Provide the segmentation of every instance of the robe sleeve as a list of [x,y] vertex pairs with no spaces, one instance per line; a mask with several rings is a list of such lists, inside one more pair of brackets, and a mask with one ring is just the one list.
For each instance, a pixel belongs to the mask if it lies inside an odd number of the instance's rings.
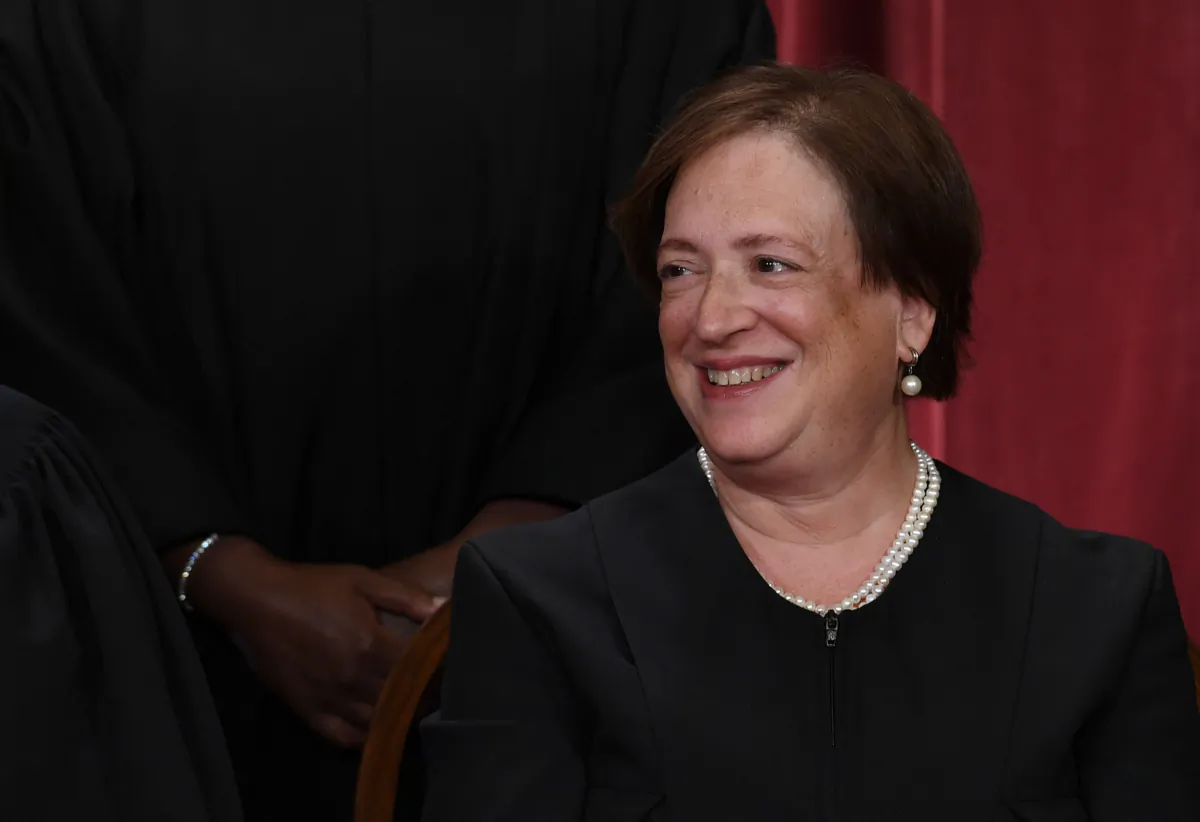
[[150,271],[139,235],[137,173],[129,135],[118,110],[123,67],[106,46],[131,34],[127,0],[8,0],[0,5],[0,380],[68,414],[104,457],[129,496],[154,546],[160,548],[212,531],[237,532],[246,530],[227,482],[210,455],[215,451],[202,435],[203,399],[166,388],[185,365],[177,361],[165,370],[147,318],[169,316],[162,305],[152,305],[156,272]]
[[1106,704],[1084,729],[1077,744],[1081,792],[1091,818],[1097,822],[1117,822],[1134,819],[1152,819],[1168,822],[1195,820],[1200,812],[1200,720],[1187,658],[1187,640],[1166,556],[1156,551],[1153,579],[1121,681]]
[[236,822],[242,816],[217,714],[183,618],[152,551],[109,485],[80,436],[60,417],[14,391],[0,387],[0,648],[6,671],[0,679],[0,820],[83,819],[105,822]]
[[442,686],[440,711],[421,724],[422,749],[429,766],[423,817],[424,822],[453,822],[581,819],[587,791],[583,723],[563,669],[477,548],[469,542],[461,551],[456,572],[451,642]]
[[[666,386],[661,347],[657,336],[656,305],[641,291],[624,265],[616,239],[609,233],[592,262],[591,319],[577,355],[566,368],[556,369],[557,382],[542,393],[492,467],[481,503],[504,498],[533,498],[573,507],[655,471],[686,448],[695,440]],[[619,82],[609,103],[614,113],[607,157],[609,202],[619,199],[655,135],[682,96],[731,66],[771,59],[775,53],[775,36],[768,10],[760,0],[689,0],[685,2],[636,4],[637,14],[628,27]]]

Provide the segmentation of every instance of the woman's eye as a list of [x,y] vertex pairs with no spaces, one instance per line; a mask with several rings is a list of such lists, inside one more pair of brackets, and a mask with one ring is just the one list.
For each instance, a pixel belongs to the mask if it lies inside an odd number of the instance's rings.
[[662,266],[659,270],[659,276],[660,280],[667,280],[676,278],[693,272],[689,269],[679,265],[669,264]]
[[778,273],[794,269],[793,266],[776,259],[768,257],[759,257],[755,259],[755,268],[760,273]]

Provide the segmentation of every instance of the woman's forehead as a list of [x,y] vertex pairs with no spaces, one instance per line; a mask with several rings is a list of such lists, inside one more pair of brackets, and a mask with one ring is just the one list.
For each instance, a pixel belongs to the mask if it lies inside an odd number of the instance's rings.
[[664,236],[692,232],[718,234],[731,243],[745,235],[771,235],[810,245],[846,233],[846,204],[837,186],[826,171],[794,147],[789,138],[774,134],[749,134],[726,141],[700,155],[682,169],[668,197],[664,219]]

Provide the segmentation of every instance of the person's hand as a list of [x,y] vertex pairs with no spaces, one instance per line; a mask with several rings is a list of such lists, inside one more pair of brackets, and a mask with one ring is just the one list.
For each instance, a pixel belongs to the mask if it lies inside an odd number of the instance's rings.
[[248,540],[229,539],[214,546],[203,558],[189,584],[189,596],[197,609],[222,625],[239,645],[256,675],[315,731],[337,745],[351,747],[363,744],[372,711],[384,682],[403,651],[404,643],[379,624],[379,609],[423,622],[441,602],[415,587],[360,566],[300,564],[281,561]]
[[414,587],[436,597],[447,597],[451,594],[454,567],[461,541],[456,539],[407,558],[389,564],[380,569],[380,573],[407,586]]
[[[552,519],[565,513],[564,509],[547,503],[527,500],[499,500],[484,507],[459,534],[449,541],[416,555],[388,564],[380,572],[406,585],[416,587],[435,597],[449,597],[452,589],[453,575],[459,549],[470,538],[494,529],[511,525]],[[397,622],[403,632],[408,627],[402,619]]]
[[[408,558],[388,564],[380,569],[380,573],[406,586],[413,587],[439,599],[448,598],[451,592],[453,573],[459,544],[452,541]],[[382,623],[395,637],[406,642],[414,636],[421,626],[420,620],[384,609],[379,614]]]

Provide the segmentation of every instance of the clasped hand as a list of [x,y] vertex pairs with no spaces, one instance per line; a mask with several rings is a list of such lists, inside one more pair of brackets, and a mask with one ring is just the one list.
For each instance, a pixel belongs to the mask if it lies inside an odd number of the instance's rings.
[[275,558],[253,543],[246,544],[224,545],[210,557],[211,564],[196,576],[191,596],[199,609],[224,627],[241,649],[256,675],[315,731],[338,746],[357,747],[364,743],[372,712],[386,678],[404,651],[405,643],[383,626],[379,612],[395,613],[420,624],[440,606],[442,599],[398,578],[360,566],[292,563]]

